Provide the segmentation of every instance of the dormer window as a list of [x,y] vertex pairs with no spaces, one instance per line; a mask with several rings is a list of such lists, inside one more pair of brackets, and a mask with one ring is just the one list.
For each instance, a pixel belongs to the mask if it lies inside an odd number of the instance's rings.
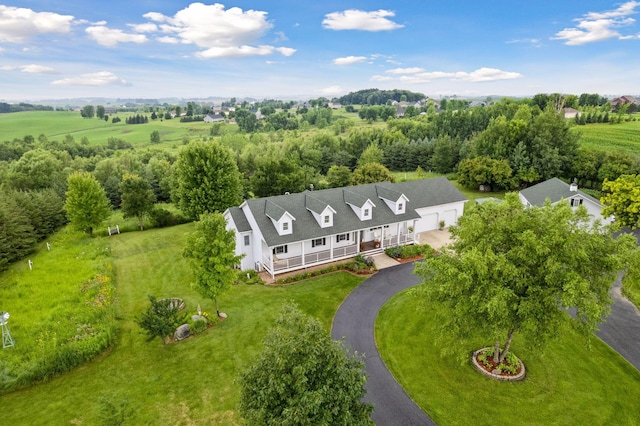
[[370,213],[370,211],[367,207],[367,209],[364,209],[363,216],[365,217],[369,217]]
[[282,230],[284,231],[288,231],[289,229],[289,222],[283,222],[282,225]]
[[404,205],[403,203],[399,203],[398,206],[398,212],[404,212]]
[[331,223],[330,222],[330,218],[331,219],[329,215],[325,215],[323,221],[324,219],[324,223],[327,224]]

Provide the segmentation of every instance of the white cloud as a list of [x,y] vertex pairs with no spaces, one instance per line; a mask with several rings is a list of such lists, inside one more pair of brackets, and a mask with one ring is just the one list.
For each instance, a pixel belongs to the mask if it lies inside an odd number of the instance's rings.
[[635,24],[635,19],[628,17],[638,12],[635,9],[640,5],[640,1],[629,1],[624,3],[614,10],[601,12],[590,12],[575,20],[577,23],[576,27],[570,28],[566,28],[556,33],[552,39],[557,40],[564,40],[566,45],[580,45],[604,40],[612,38],[627,39],[628,36],[623,35],[615,29]]
[[514,39],[504,42],[507,44],[518,44],[516,43],[530,44],[535,47],[541,47],[542,45],[540,39],[534,38],[527,38],[523,39]]
[[141,24],[129,24],[129,25],[135,32],[142,33],[149,33],[158,31],[158,27],[156,24],[152,23],[145,23]]
[[28,73],[49,74],[53,74],[57,72],[54,69],[54,68],[46,66],[34,64],[30,64],[30,65],[21,66],[20,69],[24,72]]
[[[150,12],[143,15],[147,19],[159,23],[160,30],[168,36],[178,38],[183,44],[193,44],[204,49],[196,54],[202,58],[236,57],[260,55],[268,55],[278,52],[288,57],[297,51],[291,48],[262,45],[257,45],[260,38],[266,34],[274,26],[266,18],[267,12],[251,10],[244,11],[240,8],[234,7],[227,9],[221,4],[206,5],[202,3],[193,3],[179,11],[172,17],[155,12]],[[279,41],[284,41],[287,37],[282,33],[276,33]],[[164,39],[163,43],[173,39]]]
[[162,43],[171,44],[179,44],[180,42],[181,41],[177,38],[168,36],[164,36],[160,37],[157,37],[156,40]]
[[[462,71],[454,72],[430,71],[432,72],[416,72],[416,68],[409,68],[403,69],[410,71],[403,73],[395,72],[395,74],[403,74],[398,78],[402,83],[413,84],[422,84],[431,82],[432,80],[443,79],[448,79],[452,81],[481,82],[485,82],[520,78],[524,76],[516,72],[508,72],[493,68],[482,67],[470,73]],[[389,70],[393,72],[398,70]]]
[[147,42],[148,40],[146,36],[142,34],[125,33],[118,29],[111,29],[105,26],[92,26],[85,29],[86,33],[100,45],[108,47],[114,47],[119,43],[124,43],[129,42],[139,44]]
[[349,9],[342,12],[335,12],[327,14],[322,22],[323,28],[334,30],[351,30],[374,31],[385,31],[397,29],[405,27],[387,18],[395,16],[395,12],[389,10],[365,11],[353,9]]
[[61,86],[130,86],[131,84],[110,72],[102,71],[102,72],[83,74],[79,76],[53,81],[51,84]]
[[333,62],[336,65],[348,65],[360,62],[367,60],[367,56],[346,56],[348,57],[343,57],[334,59]]
[[421,68],[417,67],[411,67],[407,68],[398,68],[385,71],[390,74],[410,74],[419,73],[425,71]]
[[49,74],[54,74],[57,72],[52,68],[47,66],[32,64],[28,65],[16,66],[4,66],[0,67],[0,70],[6,71],[10,71],[19,70],[26,73]]
[[0,42],[21,43],[36,35],[55,33],[69,33],[74,16],[64,15],[48,12],[36,12],[30,9],[0,5]]
[[326,87],[321,89],[320,92],[326,95],[336,95],[344,93],[345,91],[341,86],[335,85],[333,86]]
[[501,80],[514,79],[523,77],[521,73],[503,71],[498,69],[483,67],[470,73],[460,72],[456,73],[455,79],[459,80],[475,82],[483,82]]
[[370,80],[375,81],[381,82],[384,81],[388,81],[393,80],[393,77],[387,76],[377,75],[375,75],[371,77]]
[[271,46],[252,46],[245,45],[241,46],[213,47],[196,53],[196,56],[206,59],[214,58],[229,57],[263,56],[270,55],[276,52],[278,52],[285,56],[290,56],[297,50],[289,48],[279,48]]

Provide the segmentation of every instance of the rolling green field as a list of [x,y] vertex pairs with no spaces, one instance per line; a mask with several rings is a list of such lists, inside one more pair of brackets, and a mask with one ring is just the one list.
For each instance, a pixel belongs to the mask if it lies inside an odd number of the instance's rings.
[[618,124],[590,124],[582,126],[576,126],[572,127],[571,131],[581,133],[580,145],[596,150],[610,152],[615,151],[619,151],[636,156],[640,155],[640,121],[631,121]]
[[[125,118],[135,113],[119,113],[110,117],[118,116],[123,120],[118,123],[107,122],[94,117],[90,119],[81,117],[79,112],[61,111],[57,112],[43,111],[33,111],[4,114],[0,114],[0,140],[5,141],[30,135],[37,139],[40,134],[44,134],[49,140],[63,140],[68,133],[79,143],[86,136],[90,143],[96,145],[106,145],[109,138],[122,138],[136,147],[142,147],[150,145],[150,133],[156,129],[161,135],[161,145],[181,144],[184,136],[195,138],[209,135],[210,124],[202,122],[181,123],[178,119],[150,121],[146,124],[125,124]],[[151,116],[146,112],[144,115]]]
[[[193,223],[168,228],[126,233],[110,237],[98,237],[92,241],[110,245],[114,280],[117,286],[117,304],[119,331],[113,346],[95,360],[49,381],[1,396],[2,425],[117,424],[114,420],[124,419],[126,424],[202,424],[233,425],[241,423],[236,408],[240,393],[236,378],[255,358],[261,349],[263,338],[286,302],[295,301],[302,311],[318,318],[328,331],[337,308],[346,295],[364,279],[344,272],[332,274],[283,287],[271,287],[260,285],[236,285],[219,299],[220,309],[229,316],[203,333],[179,343],[164,345],[157,339],[150,342],[134,320],[148,305],[147,295],[152,294],[158,297],[181,297],[186,303],[186,313],[194,314],[199,303],[206,312],[214,312],[213,301],[200,297],[191,286],[192,276],[181,255],[186,235],[194,229]],[[19,328],[20,315],[11,318],[17,347],[28,339]],[[7,274],[14,274],[15,280],[24,272],[24,266],[14,265]],[[41,264],[46,253],[40,253],[33,258],[36,265]],[[13,291],[0,285],[0,300],[4,300],[4,291]],[[75,249],[70,252],[68,261],[73,262]],[[0,361],[10,348],[0,352]]]

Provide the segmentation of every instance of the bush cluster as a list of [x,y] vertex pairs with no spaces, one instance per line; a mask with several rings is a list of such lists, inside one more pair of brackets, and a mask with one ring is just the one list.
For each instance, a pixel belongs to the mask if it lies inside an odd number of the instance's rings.
[[422,256],[426,258],[433,256],[436,252],[432,247],[427,244],[422,245],[418,244],[410,245],[390,247],[384,250],[386,255],[395,259],[405,259],[414,257],[418,256]]
[[346,263],[330,265],[324,268],[305,272],[277,279],[275,284],[287,284],[303,280],[338,271],[345,270],[359,274],[370,274],[376,271],[376,268],[372,257],[368,256],[366,258],[362,255],[358,255],[351,261]]

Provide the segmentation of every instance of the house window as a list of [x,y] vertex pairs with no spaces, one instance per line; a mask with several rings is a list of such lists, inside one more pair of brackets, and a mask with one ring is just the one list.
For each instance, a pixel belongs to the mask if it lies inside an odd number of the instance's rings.
[[288,246],[286,245],[282,245],[284,246],[278,246],[273,248],[273,254],[280,254],[287,253],[288,251]]
[[244,238],[244,244],[245,246],[249,246],[250,244],[250,237],[249,235],[245,235]]
[[365,217],[369,217],[370,211],[369,209],[364,209],[364,213],[363,216]]
[[289,228],[289,222],[283,222],[282,225],[282,229],[283,231],[287,231]]
[[340,234],[336,235],[336,242],[338,242],[345,241],[345,240],[349,241],[350,237],[350,234],[348,233],[344,233],[346,234]]
[[326,245],[326,238],[320,238],[312,240],[312,247],[321,246]]
[[583,204],[583,199],[571,199],[571,205],[572,207],[576,207]]
[[330,222],[330,217],[329,215],[325,215],[324,218],[324,222],[325,224],[329,224]]

